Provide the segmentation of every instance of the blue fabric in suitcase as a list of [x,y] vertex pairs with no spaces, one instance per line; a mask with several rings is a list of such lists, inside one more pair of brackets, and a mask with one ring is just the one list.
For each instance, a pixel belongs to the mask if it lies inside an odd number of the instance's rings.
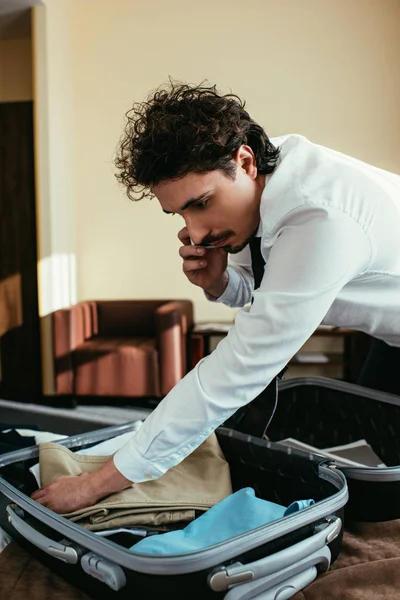
[[230,495],[182,529],[144,538],[129,549],[137,552],[154,555],[165,555],[186,553],[199,550],[225,541],[238,535],[243,534],[314,504],[314,500],[300,500],[292,503],[286,508],[278,504],[257,498],[253,489],[248,487],[240,490]]

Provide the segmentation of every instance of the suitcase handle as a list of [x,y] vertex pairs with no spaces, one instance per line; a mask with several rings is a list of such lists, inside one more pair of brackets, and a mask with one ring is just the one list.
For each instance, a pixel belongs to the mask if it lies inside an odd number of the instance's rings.
[[[23,511],[15,505],[8,505],[6,508],[9,523],[13,526],[18,533],[41,550],[62,561],[73,564],[78,563],[79,558],[77,550],[71,546],[57,542],[47,537],[28,524],[23,518]],[[22,516],[18,516],[12,507],[21,510]]]
[[[251,582],[253,586],[255,581],[268,576],[274,579],[278,572],[282,572],[282,577],[286,578],[296,574],[312,565],[320,564],[319,570],[328,570],[330,565],[330,553],[329,548],[324,548],[340,534],[342,527],[342,522],[340,518],[332,517],[324,523],[323,529],[319,528],[315,534],[301,541],[296,544],[267,557],[247,564],[235,563],[227,567],[223,566],[212,571],[208,577],[208,583],[213,591],[224,591],[237,584],[243,584]],[[239,586],[241,590],[246,586]],[[236,596],[232,595],[232,600]]]
[[[287,600],[302,590],[313,582],[316,578],[318,574],[317,567],[313,565],[302,570],[294,574],[288,576],[289,568],[275,574],[275,576],[269,576],[253,582],[239,586],[236,586],[225,595],[224,600]],[[325,550],[329,553],[329,550],[326,546]],[[290,571],[294,571],[293,567]]]

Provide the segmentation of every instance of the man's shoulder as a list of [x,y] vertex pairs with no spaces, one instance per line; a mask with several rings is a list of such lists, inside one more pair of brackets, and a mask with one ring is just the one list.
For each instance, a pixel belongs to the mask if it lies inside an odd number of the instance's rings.
[[302,143],[305,144],[313,144],[308,138],[303,135],[296,133],[287,133],[289,134],[284,134],[276,136],[273,136],[269,138],[271,142],[275,147],[279,147],[283,150],[288,150]]

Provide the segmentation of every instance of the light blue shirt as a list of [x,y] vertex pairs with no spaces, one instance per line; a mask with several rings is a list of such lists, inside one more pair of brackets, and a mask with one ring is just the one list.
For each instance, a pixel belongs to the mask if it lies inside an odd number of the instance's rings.
[[129,549],[133,551],[147,554],[158,555],[181,554],[200,550],[223,542],[232,538],[256,529],[266,524],[297,512],[314,504],[313,499],[295,501],[286,508],[278,504],[256,497],[253,489],[248,487],[241,489],[227,497],[212,507],[202,515],[190,523],[184,528],[158,535],[152,535],[141,540]]
[[291,135],[271,140],[282,149],[280,161],[273,174],[267,177],[261,200],[259,233],[262,238],[262,253],[267,265],[260,288],[254,292],[254,303],[249,307],[254,285],[249,248],[229,258],[229,284],[218,301],[233,307],[244,307],[237,314],[234,325],[210,356],[204,358],[171,391],[147,419],[139,431],[113,456],[117,469],[130,480],[138,482],[158,477],[181,461],[235,411],[255,398],[286,365],[321,323],[363,331],[396,346],[400,346],[400,177],[329,149],[314,144],[302,136]]

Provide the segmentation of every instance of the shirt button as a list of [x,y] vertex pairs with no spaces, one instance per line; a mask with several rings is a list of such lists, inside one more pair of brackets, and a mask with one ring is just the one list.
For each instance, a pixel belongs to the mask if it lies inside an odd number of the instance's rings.
[[152,480],[153,478],[153,477],[151,473],[146,473],[145,476],[146,480]]

